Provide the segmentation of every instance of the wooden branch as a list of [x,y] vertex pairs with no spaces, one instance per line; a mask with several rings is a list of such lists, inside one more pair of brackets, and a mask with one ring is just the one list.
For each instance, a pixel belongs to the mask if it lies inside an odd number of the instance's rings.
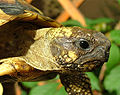
[[106,64],[103,64],[102,68],[101,69],[99,77],[99,81],[102,82],[103,81],[106,69]]
[[71,0],[58,0],[62,7],[67,11],[71,18],[78,21],[84,26],[86,26],[85,20],[84,17],[81,12],[77,10],[77,8],[69,1]]
[[15,86],[16,90],[16,95],[22,95],[22,92],[20,87],[17,82]]
[[29,5],[32,1],[33,0],[26,0],[27,3],[28,1]]
[[[64,10],[57,18],[56,21],[60,22],[58,23],[65,22],[67,19],[68,21],[69,16],[70,17],[68,13]],[[73,0],[73,2],[72,2],[75,7],[77,8],[86,0]]]

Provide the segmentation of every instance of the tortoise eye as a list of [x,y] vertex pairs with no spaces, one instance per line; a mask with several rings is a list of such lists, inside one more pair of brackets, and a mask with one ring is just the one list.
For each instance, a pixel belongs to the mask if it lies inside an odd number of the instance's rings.
[[80,39],[79,46],[83,49],[88,49],[89,48],[89,44],[88,41],[84,39]]
[[76,42],[76,46],[80,48],[85,50],[90,48],[90,46],[87,40],[86,40],[82,38],[81,40],[80,38],[80,40]]

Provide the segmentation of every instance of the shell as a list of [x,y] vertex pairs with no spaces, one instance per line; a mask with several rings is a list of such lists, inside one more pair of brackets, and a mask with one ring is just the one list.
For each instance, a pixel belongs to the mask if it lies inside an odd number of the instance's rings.
[[44,14],[39,10],[31,5],[30,5],[24,1],[22,0],[0,0],[0,26],[8,22],[13,21],[29,22],[35,24],[35,26],[38,26],[39,28],[43,27],[41,28],[46,27],[58,27],[63,26],[54,20],[46,16],[44,16]]

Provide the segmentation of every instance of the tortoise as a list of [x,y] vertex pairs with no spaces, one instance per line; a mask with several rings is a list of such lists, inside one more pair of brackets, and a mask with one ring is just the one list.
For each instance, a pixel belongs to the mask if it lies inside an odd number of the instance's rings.
[[63,85],[68,95],[92,95],[91,87],[89,79],[85,73],[93,70],[103,65],[103,63],[107,61],[109,56],[110,45],[110,41],[100,32],[95,31],[78,27],[65,27],[59,23],[48,17],[44,15],[41,11],[29,4],[28,4],[23,0],[0,0],[0,82],[4,83],[5,82],[10,82],[33,81],[37,81],[53,79],[59,74],[61,82]]

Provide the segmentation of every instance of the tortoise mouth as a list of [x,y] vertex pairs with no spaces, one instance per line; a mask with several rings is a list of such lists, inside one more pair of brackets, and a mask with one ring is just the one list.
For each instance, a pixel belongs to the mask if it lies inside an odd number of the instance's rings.
[[79,71],[83,71],[86,72],[91,71],[97,68],[102,66],[104,63],[105,62],[107,62],[109,57],[109,51],[105,51],[104,48],[99,47],[97,48],[93,51],[93,52],[88,54],[84,56],[78,57],[73,63],[73,65],[77,64],[77,67]]
[[81,70],[82,68],[82,71],[86,72],[91,71],[103,65],[104,63],[104,61],[98,60],[91,60],[93,61],[88,61],[84,62],[81,64],[79,65],[81,66],[78,65]]
[[76,63],[72,62],[74,63],[67,63],[63,65],[63,69],[64,68],[67,70],[74,72],[88,72],[94,70],[99,67],[103,65],[104,63],[104,61],[98,60],[88,60],[90,61],[85,61],[81,63],[77,62],[79,63],[74,62]]

